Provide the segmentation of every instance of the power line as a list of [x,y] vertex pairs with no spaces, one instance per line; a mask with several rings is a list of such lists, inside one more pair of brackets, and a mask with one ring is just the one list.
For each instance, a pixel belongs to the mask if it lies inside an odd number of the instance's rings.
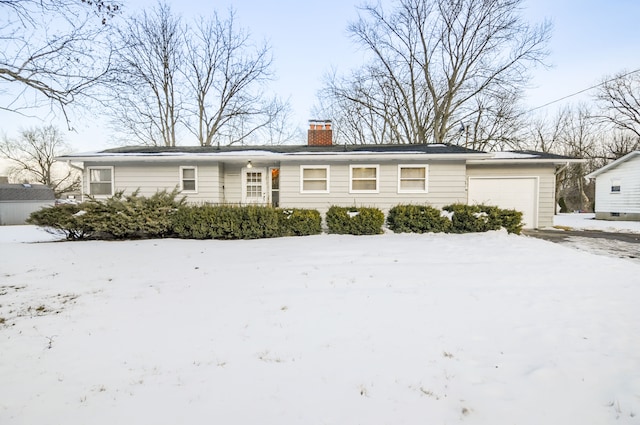
[[640,68],[615,77],[592,86],[549,102],[537,107],[531,109],[524,112],[518,115],[523,115],[546,107],[583,93],[599,87],[603,85],[608,83],[635,73],[640,72]]

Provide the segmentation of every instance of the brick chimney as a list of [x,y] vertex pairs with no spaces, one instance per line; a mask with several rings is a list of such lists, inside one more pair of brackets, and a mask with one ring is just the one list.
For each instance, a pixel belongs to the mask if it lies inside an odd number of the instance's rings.
[[331,120],[309,120],[310,126],[308,133],[308,146],[332,146],[332,137]]

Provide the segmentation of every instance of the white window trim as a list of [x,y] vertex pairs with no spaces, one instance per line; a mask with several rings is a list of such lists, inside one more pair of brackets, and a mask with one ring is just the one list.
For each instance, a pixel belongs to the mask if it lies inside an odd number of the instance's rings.
[[[180,166],[179,169],[179,173],[180,191],[183,193],[198,193],[198,167],[196,166]],[[184,185],[183,170],[185,170],[186,169],[193,169],[194,171],[195,186],[195,190],[186,190],[184,189]]]
[[[300,193],[330,193],[330,165],[300,165]],[[304,169],[326,169],[326,190],[304,190]],[[323,179],[313,179],[319,181]]]
[[[365,193],[369,194],[374,193],[379,193],[380,185],[380,168],[379,164],[351,164],[349,172],[349,193]],[[376,170],[376,180],[375,178],[376,186],[376,190],[353,190],[353,168],[375,168]]]
[[[611,179],[610,192],[612,194],[620,194],[621,192],[621,179],[617,178],[613,178],[615,179]],[[614,191],[613,188],[616,187],[619,189]]]
[[[95,198],[105,198],[113,196],[115,192],[114,166],[88,166],[87,169],[87,191],[89,195]],[[98,170],[101,169],[109,169],[111,172],[111,193],[107,195],[102,194],[100,195],[94,195],[91,191],[91,170]]]
[[[428,193],[429,179],[429,170],[427,164],[398,164],[398,180],[397,193]],[[425,171],[424,183],[425,189],[423,190],[410,190],[401,188],[401,170],[406,168],[413,168],[424,169]]]

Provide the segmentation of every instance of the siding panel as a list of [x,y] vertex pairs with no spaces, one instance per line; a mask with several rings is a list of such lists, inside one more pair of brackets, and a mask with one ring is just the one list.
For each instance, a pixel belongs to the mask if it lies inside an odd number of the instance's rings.
[[[395,161],[377,162],[358,162],[353,164],[380,166],[379,193],[349,193],[350,162],[331,162],[330,167],[330,178],[329,193],[300,193],[300,165],[316,165],[320,166],[329,165],[329,161],[312,163],[311,161],[282,164],[280,172],[280,205],[284,207],[298,207],[313,208],[325,213],[331,205],[344,206],[375,206],[386,212],[392,207],[401,203],[428,204],[440,208],[450,203],[466,201],[465,164],[461,162],[440,162],[434,163],[424,162]],[[398,175],[398,164],[413,164],[411,163],[428,164],[428,193],[398,193],[397,187]]]
[[[596,213],[609,213],[614,212],[632,214],[640,214],[640,156],[636,156],[622,163],[611,169],[604,172],[596,177],[596,204],[595,209]],[[611,184],[614,179],[620,180],[620,193],[611,193]]]
[[[146,162],[142,163],[110,164],[95,164],[87,163],[84,167],[114,165],[114,190],[130,194],[139,189],[139,195],[149,197],[162,190],[170,191],[180,187],[180,166],[197,166],[197,177],[198,193],[185,193],[188,203],[200,203],[207,202],[216,203],[220,202],[219,182],[220,178],[219,163],[205,163],[189,162],[153,164]],[[86,171],[83,180],[83,193],[88,194],[88,176]]]

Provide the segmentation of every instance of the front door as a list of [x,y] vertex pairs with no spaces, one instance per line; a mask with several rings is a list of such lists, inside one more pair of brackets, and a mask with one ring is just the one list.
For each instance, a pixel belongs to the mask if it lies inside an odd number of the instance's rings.
[[259,168],[256,167],[252,168],[243,168],[242,173],[242,204],[258,204],[263,205],[267,204],[267,191],[266,176],[267,172],[266,168]]

